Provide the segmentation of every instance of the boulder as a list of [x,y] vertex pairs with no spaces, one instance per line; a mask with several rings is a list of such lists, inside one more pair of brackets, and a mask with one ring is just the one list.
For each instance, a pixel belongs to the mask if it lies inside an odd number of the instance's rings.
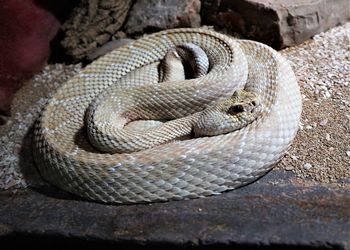
[[350,20],[350,1],[346,0],[294,0],[290,1],[278,0],[213,0],[202,0],[202,6],[201,15],[204,23],[226,28],[231,31],[237,32],[250,39],[256,40],[265,43],[278,49],[283,47],[296,45],[317,34],[335,26],[346,22]]

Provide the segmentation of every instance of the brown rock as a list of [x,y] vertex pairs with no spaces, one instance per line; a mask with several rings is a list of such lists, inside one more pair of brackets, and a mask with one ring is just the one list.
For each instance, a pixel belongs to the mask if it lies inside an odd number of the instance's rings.
[[294,0],[290,1],[278,0],[238,0],[234,1],[230,0],[202,0],[202,13],[203,22],[207,24],[212,24],[230,29],[232,31],[240,33],[248,38],[260,41],[270,45],[276,48],[281,48],[298,44],[313,36],[330,28],[350,20],[350,2],[347,0],[339,0],[335,1],[331,0]]
[[93,52],[96,48],[101,46],[111,39],[113,35],[117,32],[124,22],[133,0],[106,0],[102,1],[94,0],[82,0],[79,6],[75,8],[70,19],[64,24],[63,29],[65,36],[61,44],[65,49],[66,53],[72,57],[76,61],[83,59],[89,54]]
[[180,27],[199,27],[201,21],[199,12],[201,4],[200,0],[138,0],[131,9],[128,19],[125,25],[125,30],[127,34],[142,33],[149,31],[157,31],[165,29]]

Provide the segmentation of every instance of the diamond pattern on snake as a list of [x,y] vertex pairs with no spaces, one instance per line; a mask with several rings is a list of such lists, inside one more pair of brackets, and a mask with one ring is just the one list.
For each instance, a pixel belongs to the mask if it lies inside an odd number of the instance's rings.
[[58,89],[49,101],[35,127],[34,157],[40,173],[47,181],[64,190],[90,200],[109,203],[140,203],[199,198],[222,193],[250,183],[268,172],[279,159],[284,155],[297,133],[302,106],[300,92],[295,76],[288,62],[278,52],[263,44],[247,40],[238,40],[211,30],[181,28],[151,34],[115,50],[92,63]]

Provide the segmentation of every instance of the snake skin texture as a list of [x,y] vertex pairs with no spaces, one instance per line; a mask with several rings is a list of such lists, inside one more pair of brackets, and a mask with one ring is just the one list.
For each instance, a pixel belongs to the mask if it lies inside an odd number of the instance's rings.
[[[152,34],[113,51],[89,65],[78,74],[59,88],[49,101],[35,126],[34,147],[34,159],[43,178],[59,188],[91,200],[110,203],[139,203],[197,198],[221,193],[249,183],[264,175],[284,154],[292,142],[298,130],[302,106],[299,88],[294,74],[288,62],[279,53],[267,46],[257,42],[234,39],[216,32],[202,29],[175,29]],[[230,133],[209,137],[203,137],[174,141],[144,150],[130,153],[102,153],[94,148],[88,138],[84,119],[89,105],[99,96],[106,92],[129,96],[132,102],[128,103],[137,109],[139,103],[175,119],[199,112],[208,106],[226,99],[239,89],[243,89],[256,93],[259,97],[262,107],[258,118],[245,127]],[[205,76],[169,84],[158,83],[159,75],[156,67],[170,48],[185,43],[192,43],[202,48],[207,54],[210,64],[210,70]],[[110,102],[118,102],[118,97],[109,99]],[[146,108],[141,112],[148,112]]]

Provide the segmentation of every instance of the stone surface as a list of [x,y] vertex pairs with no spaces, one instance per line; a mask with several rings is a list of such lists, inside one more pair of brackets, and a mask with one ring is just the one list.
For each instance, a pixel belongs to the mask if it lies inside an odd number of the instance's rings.
[[127,34],[141,33],[181,27],[199,27],[201,21],[199,12],[200,12],[201,0],[138,0],[133,6],[128,16],[128,19],[125,25],[125,30]]
[[241,34],[248,38],[260,41],[270,45],[276,48],[281,48],[298,44],[313,36],[330,28],[350,20],[350,0],[291,0],[293,1],[279,0],[275,1],[271,0],[203,0],[201,13],[204,24],[213,24]]
[[54,189],[43,188],[34,190],[19,191],[14,194],[7,192],[0,193],[0,235],[2,244],[18,247],[39,246],[45,247],[60,246],[88,246],[92,249],[101,247],[132,246],[165,247],[178,248],[182,246],[198,246],[198,248],[207,248],[211,246],[231,248],[236,246],[254,249],[261,247],[268,249],[291,248],[302,245],[306,249],[312,248],[331,249],[350,249],[350,194],[348,189],[329,185],[322,185],[298,179],[284,172],[272,171],[257,182],[239,189],[214,197],[185,201],[177,201],[162,203],[117,206],[100,204],[81,200],[75,197]]

